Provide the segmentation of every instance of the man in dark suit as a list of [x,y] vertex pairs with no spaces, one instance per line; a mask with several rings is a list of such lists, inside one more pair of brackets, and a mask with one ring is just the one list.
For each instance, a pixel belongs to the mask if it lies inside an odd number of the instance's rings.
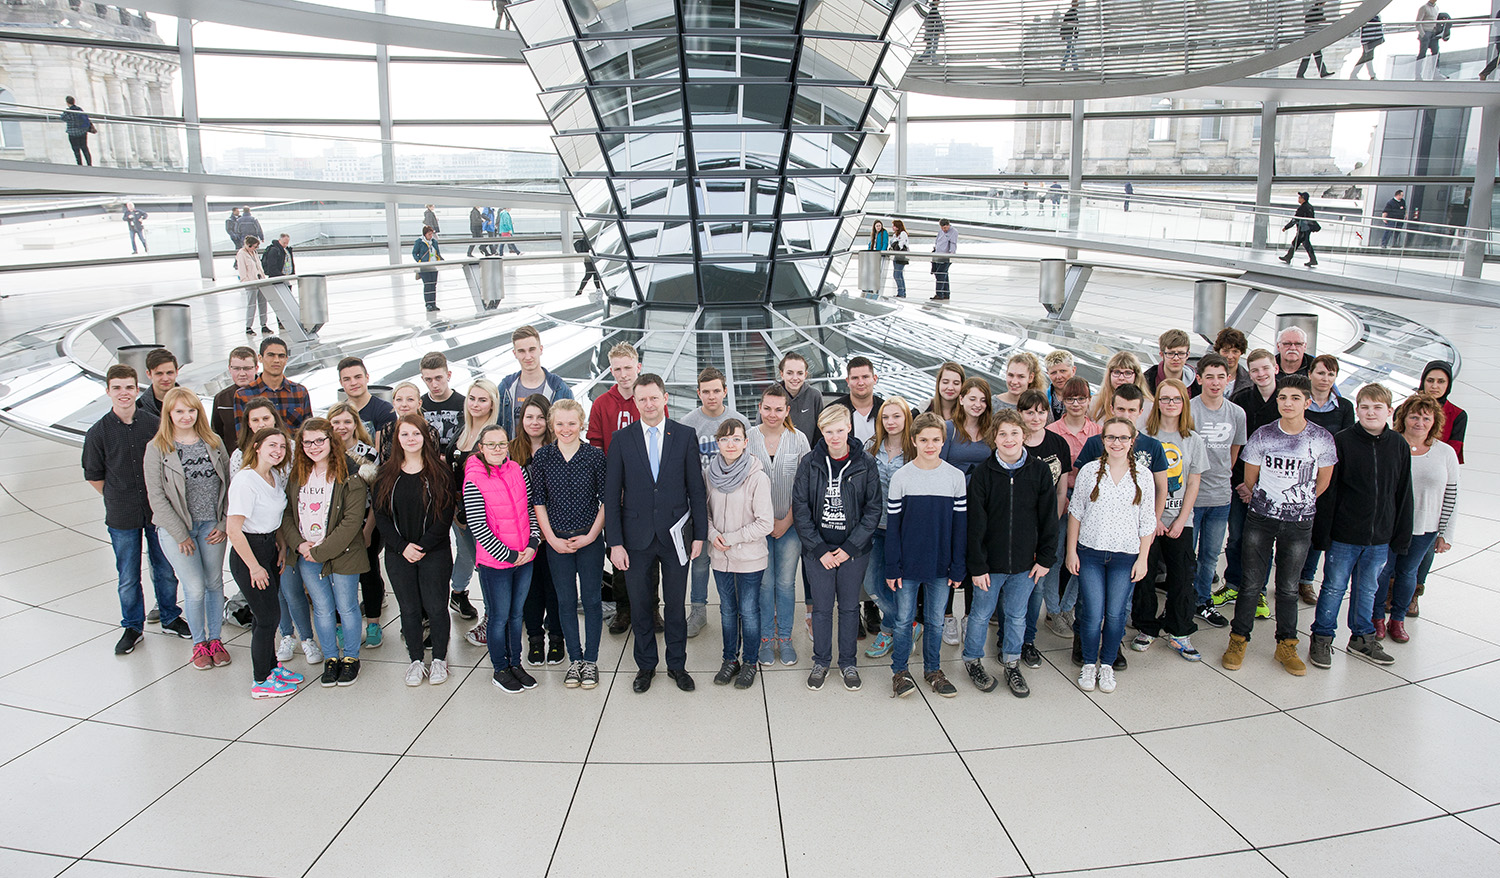
[[[668,673],[682,691],[693,691],[695,683],[685,670],[686,648],[685,598],[688,564],[679,561],[677,539],[690,559],[702,552],[707,535],[706,494],[695,431],[667,418],[665,386],[660,376],[647,373],[637,379],[633,396],[640,419],[615,433],[609,444],[604,502],[606,538],[613,567],[624,572],[631,603],[638,608],[655,604],[655,593],[647,573],[652,564],[660,563]],[[659,661],[652,614],[640,612],[632,616],[635,660],[639,669],[632,688],[639,694],[648,690]],[[690,517],[681,534],[674,536],[674,527],[686,515]]]

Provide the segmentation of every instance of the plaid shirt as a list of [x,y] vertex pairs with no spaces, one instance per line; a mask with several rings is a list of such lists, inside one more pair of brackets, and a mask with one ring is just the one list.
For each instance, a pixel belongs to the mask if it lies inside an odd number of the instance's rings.
[[253,383],[236,391],[234,406],[234,416],[237,423],[241,421],[245,405],[255,397],[264,396],[272,400],[281,416],[291,429],[297,429],[303,421],[312,415],[310,396],[305,387],[289,379],[283,378],[282,385],[276,389],[269,388],[261,377]]

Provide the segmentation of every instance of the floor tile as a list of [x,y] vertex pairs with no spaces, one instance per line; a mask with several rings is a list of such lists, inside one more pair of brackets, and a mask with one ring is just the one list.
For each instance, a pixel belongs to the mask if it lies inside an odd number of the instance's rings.
[[[1236,829],[1257,846],[1290,843],[1438,815],[1439,809],[1289,716],[1271,715],[1144,734],[1136,739],[1219,813],[1232,817]],[[1380,803],[1379,810],[1351,807],[1352,796]],[[1243,750],[1244,742],[1251,742],[1249,756]]]
[[1456,811],[1500,803],[1500,761],[1493,757],[1493,741],[1500,736],[1500,723],[1420,687],[1409,686],[1294,711],[1290,714],[1444,809]]
[[0,541],[7,542],[36,539],[63,530],[58,524],[30,511],[0,515]]
[[[487,664],[434,689],[442,689],[461,682],[457,692],[445,703],[409,749],[412,755],[459,758],[582,763],[587,755],[614,675],[602,672],[599,686],[592,690],[566,689],[561,684],[561,673],[544,680],[540,675],[537,689],[509,695],[492,684],[492,674]],[[536,733],[541,726],[546,728],[546,734]]]
[[1493,719],[1500,720],[1500,661],[1423,681],[1421,686],[1474,709]]
[[[1014,749],[980,751],[963,754],[965,761],[1029,867],[1037,872],[1100,868],[1162,858],[1165,850],[1178,857],[1221,853],[1249,847],[1215,814],[1134,741],[1120,737]],[[1151,791],[1149,830],[1114,804],[1123,784],[1132,789]],[[1079,808],[1081,797],[1094,796],[1100,807]],[[1018,782],[1018,778],[1045,778],[1045,782]]]
[[67,616],[44,609],[30,609],[0,618],[0,677],[8,673],[115,630],[111,625]]
[[[499,762],[405,757],[386,776],[312,868],[307,878],[344,878],[351,875],[471,876],[484,871],[478,864],[504,862],[503,874],[544,876],[580,775],[581,766],[550,763]],[[434,821],[432,791],[441,789],[443,801],[462,803],[462,822]],[[524,802],[524,828],[517,828],[518,807]],[[496,833],[505,833],[505,842],[499,846]],[[399,838],[400,844],[385,843]]]
[[404,686],[405,665],[377,662],[361,662],[360,674],[354,686],[323,688],[311,672],[301,691],[244,734],[243,739],[251,742],[327,748],[372,753],[402,754],[458,688],[454,678],[441,685]]
[[[1221,668],[1222,649],[1203,650],[1205,665],[1212,665],[1211,670],[1222,675],[1278,708],[1289,709],[1402,685],[1407,681],[1381,668],[1336,649],[1331,669],[1319,669],[1309,665],[1306,676],[1298,677],[1289,674],[1273,657],[1275,643],[1268,630],[1266,637],[1252,640],[1240,670],[1231,672]],[[1299,640],[1299,654],[1306,663],[1310,638],[1303,635]]]
[[[170,868],[252,875],[298,875],[309,867],[396,761],[391,756],[236,743],[229,746],[90,853],[98,859],[133,862],[149,851],[152,864]],[[275,844],[224,843],[226,839],[244,839],[246,814],[284,814],[290,811],[297,819],[277,820]],[[221,801],[225,807],[211,810],[202,808],[205,801]],[[305,807],[310,789],[316,789],[316,807]],[[182,832],[184,826],[194,826],[194,832]]]
[[0,873],[10,878],[54,878],[59,875],[75,861],[70,858],[32,853],[0,847]]
[[[729,875],[777,876],[786,874],[772,765],[763,763],[697,765],[659,764],[590,764],[585,768],[548,874],[549,878],[598,877],[601,850],[607,847],[611,862],[610,875],[624,877]],[[710,833],[705,821],[715,821],[724,830]]]
[[[1412,621],[1414,640],[1423,623],[1429,621],[1439,622],[1443,627],[1462,632],[1493,643],[1500,640],[1495,620],[1500,619],[1500,592],[1461,581],[1445,578],[1447,574],[1434,574],[1435,582],[1429,582],[1427,591],[1420,600],[1421,617]],[[1500,566],[1497,562],[1491,562],[1491,570]]]
[[78,724],[76,719],[0,705],[0,766]]
[[1264,854],[1288,875],[1315,875],[1330,878],[1359,878],[1373,874],[1399,875],[1420,874],[1452,876],[1495,875],[1500,869],[1500,844],[1454,817],[1444,817],[1379,830],[1266,849]]
[[1466,812],[1459,816],[1465,822],[1479,830],[1492,839],[1500,843],[1500,806],[1493,806]]
[[0,575],[0,595],[24,603],[39,605],[88,587],[114,580],[116,575],[112,550],[108,543],[90,542],[88,548],[79,549],[75,554],[20,569],[8,568],[9,572]]
[[[253,699],[248,695],[253,675],[249,648],[231,645],[227,648],[233,660],[231,666],[200,670],[188,664],[96,715],[93,720],[129,726],[232,740],[238,738],[275,711],[289,704],[295,698]],[[304,673],[309,679],[301,688],[315,685],[315,676]]]
[[0,788],[7,792],[0,800],[0,822],[9,838],[24,839],[28,850],[71,856],[83,855],[199,767],[224,746],[222,742],[84,722],[0,768]]
[[879,811],[881,801],[899,802],[901,810],[914,815],[940,815],[941,837],[964,842],[947,846],[938,858],[929,844],[880,844],[880,871],[907,878],[1026,875],[1027,869],[959,755],[953,753],[920,756],[786,763],[776,765],[777,789],[789,871],[792,878],[846,875],[861,878],[870,874],[870,864],[862,857],[849,857],[850,839],[842,832],[831,832],[825,820],[830,798],[840,791],[863,789],[880,793],[865,800]]
[[[117,580],[112,576],[106,581],[90,587],[85,587],[42,604],[45,609],[118,627],[122,614],[118,594]],[[159,623],[148,623],[147,630],[159,631]]]
[[747,690],[716,686],[707,672],[693,675],[697,688],[693,693],[681,692],[665,673],[658,672],[649,691],[643,695],[633,692],[633,673],[615,673],[607,709],[598,727],[589,756],[589,762],[681,762],[770,761],[771,753],[765,698],[762,691],[766,675],[757,675],[755,686]]
[[[136,692],[190,661],[190,648],[185,640],[174,635],[149,633],[130,655],[114,656],[113,649],[118,636],[115,630],[109,630],[93,639],[0,678],[0,703],[78,717],[87,717]],[[82,679],[90,680],[88,686],[75,685]]]
[[1145,652],[1127,651],[1128,669],[1117,676],[1117,692],[1107,694],[1096,691],[1091,695],[1084,695],[1128,731],[1135,732],[1223,720],[1276,711],[1275,707],[1209,666],[1209,659],[1196,663],[1187,662],[1162,642]]
[[[961,660],[945,663],[944,671],[960,693],[954,698],[941,698],[919,683],[919,692],[905,698],[909,702],[924,698],[954,747],[961,751],[1085,739],[1125,734],[1121,727],[1074,685],[1067,656],[1049,655],[1041,668],[1022,670],[1032,693],[1023,700],[1011,695],[1002,681],[992,693],[985,694],[972,687]],[[872,670],[866,685],[889,686],[888,669],[884,676]],[[984,660],[992,676],[1002,672],[996,661]],[[1063,662],[1065,669],[1055,668],[1050,662]]]
[[1383,648],[1397,661],[1383,669],[1404,679],[1415,682],[1482,665],[1500,660],[1500,643],[1480,639],[1442,624],[1435,618],[1417,618],[1409,621],[1408,628],[1411,638],[1406,644],[1398,644],[1388,638],[1382,642]]
[[1158,863],[1089,870],[1082,872],[1056,873],[1081,878],[1159,878],[1164,874],[1173,874],[1211,876],[1215,878],[1286,878],[1283,874],[1258,852],[1249,851],[1217,855],[1173,860],[1164,863]]
[[[94,859],[85,859],[77,862],[64,873],[63,878],[203,878],[204,873],[165,869],[151,866],[130,865]],[[255,878],[255,876],[243,876],[217,871],[212,874],[213,878]]]
[[827,759],[854,756],[888,756],[951,752],[952,746],[930,709],[914,697],[897,700],[891,699],[889,677],[866,667],[861,690],[848,692],[834,670],[817,693],[806,689],[806,673],[775,672],[760,676],[766,693],[773,751],[777,760]]
[[0,568],[9,571],[23,571],[46,563],[73,556],[77,554],[106,544],[70,530],[58,529],[44,538],[0,543]]

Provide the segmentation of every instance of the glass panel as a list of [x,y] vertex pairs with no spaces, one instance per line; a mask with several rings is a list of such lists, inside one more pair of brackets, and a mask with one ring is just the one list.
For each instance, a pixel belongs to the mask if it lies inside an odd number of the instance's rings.
[[719,215],[743,215],[749,212],[748,194],[752,185],[752,181],[744,179],[711,178],[697,181],[700,214],[708,216]]
[[[199,93],[199,111],[203,118],[286,118],[316,120],[339,119],[374,120],[379,117],[375,62],[371,61],[339,61],[237,56],[199,55],[196,59]],[[274,89],[274,97],[248,97],[246,91],[246,84],[286,83],[288,87]],[[254,32],[262,42],[268,35],[262,32]],[[318,87],[301,88],[293,84],[314,84]]]
[[[778,261],[775,267],[771,295],[772,301],[805,300],[813,295],[824,272],[823,260],[821,259]],[[777,340],[783,349],[794,343],[786,340]],[[811,359],[817,360],[812,351],[805,351]]]
[[875,183],[874,176],[863,175],[855,177],[850,185],[848,195],[840,210],[845,213],[863,210],[865,202]]
[[617,171],[633,170],[638,171],[673,171],[685,167],[685,150],[683,142],[684,135],[677,133],[655,133],[651,134],[631,134],[620,136],[618,143],[610,152],[611,160]]
[[845,170],[859,144],[859,135],[827,133],[792,132],[787,165],[788,169],[828,169]]
[[627,217],[637,214],[652,216],[666,215],[670,213],[668,206],[668,195],[671,181],[660,179],[623,179],[618,177],[612,180],[619,201]]
[[675,27],[676,12],[674,0],[571,0],[566,0],[580,28],[589,33],[604,33],[648,29]]
[[705,257],[744,256],[767,256],[770,242],[769,229],[765,228],[765,224],[753,224],[747,221],[704,223],[699,225],[699,240],[701,251]]
[[848,128],[857,127],[863,118],[865,109],[873,90],[866,88],[804,86],[798,89],[792,120],[793,126],[834,126]]
[[595,82],[605,82],[615,79],[647,79],[668,77],[675,78],[679,73],[678,43],[675,37],[655,38],[617,39],[585,42],[582,47]]
[[899,95],[893,91],[882,89],[877,89],[872,99],[869,114],[864,121],[864,127],[868,130],[875,132],[884,132],[896,110],[899,100]]
[[738,75],[736,40],[732,37],[685,37],[686,60],[689,77],[732,77]]
[[706,264],[701,267],[701,274],[706,297],[715,302],[758,302],[763,300],[769,276],[770,264],[765,262],[725,263]]
[[894,42],[887,45],[886,54],[879,67],[874,84],[893,89],[898,88],[912,60],[912,52]]
[[656,302],[694,304],[698,303],[697,275],[692,264],[672,263],[662,263],[652,266],[650,285],[646,294],[648,300]]
[[736,24],[736,0],[683,0],[683,24],[685,28],[733,28]]
[[556,98],[548,107],[547,112],[552,123],[559,132],[597,129],[599,124],[585,90],[578,89],[553,95],[546,95],[544,99]]
[[583,66],[573,43],[565,43],[541,48],[524,50],[523,53],[532,72],[543,89],[548,89],[582,83],[586,79]]
[[566,38],[574,35],[571,20],[561,0],[528,0],[528,2],[512,3],[505,9],[521,35],[528,39],[531,46]]
[[586,214],[613,214],[615,210],[614,203],[608,183],[604,179],[590,178],[588,179],[571,179],[566,181],[570,191],[580,211]]
[[780,126],[785,123],[787,103],[791,95],[791,87],[787,85],[771,84],[748,84],[744,86],[744,101],[743,122],[756,122]]
[[804,31],[820,31],[838,34],[854,34],[870,36],[877,36],[884,30],[890,10],[881,4],[865,0],[811,0],[812,7],[805,18]]
[[739,26],[746,28],[773,28],[789,30],[795,27],[800,4],[797,0],[740,0],[740,13]]
[[863,84],[868,82],[880,55],[881,43],[873,41],[866,41],[808,38],[805,42],[799,62],[798,77],[806,79],[845,81]]
[[706,131],[694,134],[695,157],[699,171],[758,170],[775,170],[779,167],[782,146],[786,140],[781,133],[731,132],[718,132]]
[[795,40],[788,38],[764,37],[744,37],[740,39],[741,47],[741,75],[748,77],[765,77],[783,80],[790,78],[791,68],[791,60],[795,53]]
[[[445,63],[435,64],[393,61],[390,65],[390,83],[392,114],[395,119],[448,119],[467,120],[475,117],[476,95],[528,95],[536,91],[536,81],[524,65]],[[543,119],[542,107],[535,100],[505,100],[502,109],[485,117],[503,116],[510,119]],[[256,103],[280,104],[279,99],[257,98]]]
[[565,166],[570,174],[577,174],[593,172],[605,172],[607,168],[598,138],[592,135],[578,135],[574,136],[555,136],[553,142]]
[[837,211],[849,181],[848,177],[797,177],[787,181],[795,200],[789,200],[783,207],[783,213],[830,214]]

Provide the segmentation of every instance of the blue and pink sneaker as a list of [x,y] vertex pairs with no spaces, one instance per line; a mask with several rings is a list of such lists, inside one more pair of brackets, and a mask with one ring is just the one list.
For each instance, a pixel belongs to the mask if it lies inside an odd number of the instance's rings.
[[284,697],[294,694],[297,690],[296,685],[285,680],[272,673],[264,682],[253,684],[250,695],[255,699]]
[[287,668],[283,665],[279,665],[271,672],[271,676],[278,678],[289,683],[295,687],[305,681],[304,676]]

